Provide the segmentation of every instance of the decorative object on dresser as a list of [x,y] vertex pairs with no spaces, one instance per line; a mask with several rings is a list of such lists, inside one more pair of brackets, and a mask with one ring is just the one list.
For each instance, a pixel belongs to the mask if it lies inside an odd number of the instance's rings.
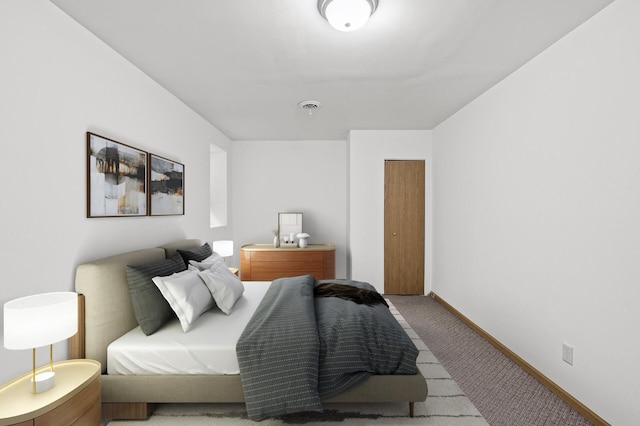
[[278,214],[278,230],[279,246],[284,247],[296,247],[295,236],[298,234],[303,232],[303,226],[302,224],[303,214],[299,212],[282,212]]
[[149,193],[150,215],[156,216],[163,215],[184,215],[184,165],[180,163],[149,153]]
[[87,132],[87,218],[104,217],[147,216],[147,152],[132,147],[108,138],[93,133]]
[[311,236],[307,233],[300,233],[295,236],[299,239],[298,246],[300,248],[307,248],[308,244],[308,240],[310,237]]
[[[73,292],[52,292],[18,298],[4,304],[4,348],[17,350],[32,349],[33,366],[32,370],[31,387],[33,394],[47,391],[55,385],[55,373],[53,367],[53,344],[66,339],[76,334],[78,330],[77,303],[77,294]],[[49,369],[36,374],[36,348],[49,345],[50,349]]]
[[0,425],[17,425],[21,426],[32,425],[64,426],[71,425],[100,425],[102,420],[101,409],[101,367],[98,361],[83,359],[57,362],[53,364],[57,373],[57,386],[49,391],[36,396],[29,393],[31,373],[26,374],[0,387]]
[[240,276],[243,281],[269,281],[279,278],[290,277],[309,274],[314,276],[317,280],[330,279],[335,279],[335,244],[309,244],[307,248],[287,247],[274,248],[271,244],[249,244],[240,248]]

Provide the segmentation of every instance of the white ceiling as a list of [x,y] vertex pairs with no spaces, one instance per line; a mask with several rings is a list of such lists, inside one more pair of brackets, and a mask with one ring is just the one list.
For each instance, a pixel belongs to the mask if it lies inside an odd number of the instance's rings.
[[[233,140],[301,140],[346,139],[349,129],[431,129],[472,100],[609,4],[613,0],[380,0],[377,10],[363,29],[350,33],[337,32],[318,14],[317,0],[50,0]],[[317,100],[323,105],[311,116],[297,106],[304,100]]]

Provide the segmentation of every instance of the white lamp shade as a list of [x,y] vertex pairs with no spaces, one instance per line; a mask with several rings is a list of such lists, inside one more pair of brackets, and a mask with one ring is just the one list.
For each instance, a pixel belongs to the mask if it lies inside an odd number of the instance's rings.
[[54,292],[41,294],[15,299],[4,304],[4,348],[13,350],[30,349],[49,345],[66,339],[77,333],[78,327],[78,321],[77,294],[73,292]]
[[365,25],[372,13],[372,8],[370,3],[366,0],[334,0],[327,4],[325,11],[326,18],[332,27],[338,30],[347,32],[357,30]]
[[233,256],[234,244],[232,240],[222,240],[218,241],[213,241],[213,251],[222,257],[228,257]]

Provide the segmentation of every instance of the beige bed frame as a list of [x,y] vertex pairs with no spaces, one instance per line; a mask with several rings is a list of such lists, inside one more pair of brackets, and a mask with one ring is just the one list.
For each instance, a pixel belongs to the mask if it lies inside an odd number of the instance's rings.
[[[79,265],[76,272],[75,288],[79,295],[79,333],[70,340],[70,357],[94,359],[102,364],[102,417],[109,419],[145,419],[149,417],[156,403],[215,403],[245,402],[239,375],[141,375],[131,376],[106,374],[107,346],[112,342],[138,325],[130,301],[126,276],[126,265],[141,265],[175,255],[178,249],[187,249],[200,246],[202,241],[195,239],[187,239],[167,244],[160,247],[139,250],[107,257]],[[413,402],[426,400],[427,385],[424,377],[419,373],[415,375],[387,375],[373,376],[360,386],[324,402],[409,402],[409,415],[413,417]]]

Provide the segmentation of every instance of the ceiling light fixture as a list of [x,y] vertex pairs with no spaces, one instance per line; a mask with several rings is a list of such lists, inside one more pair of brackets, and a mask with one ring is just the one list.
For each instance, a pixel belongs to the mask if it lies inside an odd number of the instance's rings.
[[318,0],[318,9],[321,15],[329,22],[331,26],[340,31],[348,32],[357,30],[363,27],[377,8],[378,0]]

